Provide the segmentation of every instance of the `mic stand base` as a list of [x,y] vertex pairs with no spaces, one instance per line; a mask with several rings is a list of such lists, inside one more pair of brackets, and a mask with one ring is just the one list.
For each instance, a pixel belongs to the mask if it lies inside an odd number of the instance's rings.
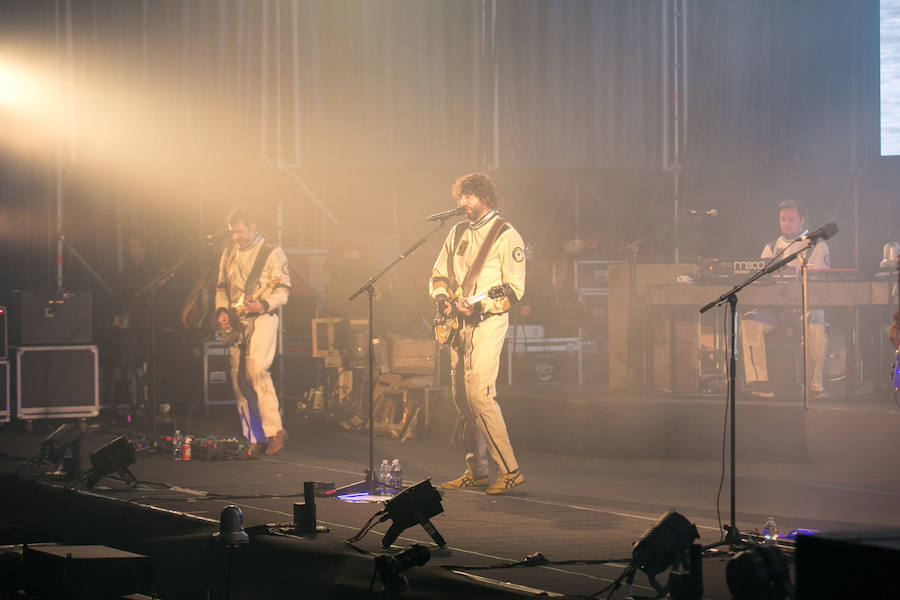
[[365,479],[343,486],[334,489],[326,492],[326,496],[338,497],[348,495],[366,494],[371,495],[377,495],[377,484],[371,471],[365,470]]

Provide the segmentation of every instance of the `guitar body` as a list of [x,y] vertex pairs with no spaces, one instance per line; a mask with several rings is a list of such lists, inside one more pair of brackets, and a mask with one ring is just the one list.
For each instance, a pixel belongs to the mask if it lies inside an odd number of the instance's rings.
[[[439,314],[435,317],[434,324],[435,340],[442,345],[453,344],[457,339],[459,330],[463,327],[463,317],[455,309],[450,316]],[[494,299],[506,296],[508,287],[505,284],[491,287],[487,292],[477,294],[464,299],[468,304],[474,304],[488,298]],[[455,306],[457,300],[461,299],[459,292],[450,301],[451,305]]]
[[436,341],[442,345],[453,344],[456,340],[458,332],[462,325],[460,317],[456,316],[447,317],[440,314],[434,321],[434,330]]
[[232,346],[240,343],[243,332],[246,328],[248,323],[258,315],[254,314],[248,314],[245,309],[245,303],[250,302],[254,302],[260,298],[265,290],[269,289],[273,289],[281,282],[280,278],[274,278],[267,286],[263,286],[259,291],[248,299],[242,294],[237,301],[228,309],[229,327],[223,330],[222,341],[225,346]]

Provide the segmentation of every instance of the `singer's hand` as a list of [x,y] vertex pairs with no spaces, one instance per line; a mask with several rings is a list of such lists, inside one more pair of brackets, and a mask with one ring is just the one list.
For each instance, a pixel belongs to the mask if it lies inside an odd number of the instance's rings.
[[260,300],[252,300],[246,301],[243,305],[243,311],[248,314],[257,314],[265,312],[263,305]]
[[467,317],[472,315],[473,311],[472,305],[468,303],[465,299],[457,299],[455,303],[456,310],[462,315]]
[[440,314],[446,317],[451,316],[453,308],[448,300],[447,296],[443,295],[438,295],[435,299],[435,303],[436,311]]

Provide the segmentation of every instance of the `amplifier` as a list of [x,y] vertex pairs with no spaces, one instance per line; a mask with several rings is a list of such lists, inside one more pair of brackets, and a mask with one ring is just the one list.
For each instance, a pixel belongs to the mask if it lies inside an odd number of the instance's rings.
[[10,420],[10,374],[9,361],[0,361],[0,423],[8,423]]
[[798,598],[883,598],[896,597],[889,590],[888,578],[900,561],[900,529],[883,527],[878,529],[865,531],[846,531],[798,536],[796,548],[796,590]]
[[90,344],[92,340],[92,296],[90,291],[71,292],[67,291],[22,290],[14,292],[14,299],[10,309],[12,326],[10,336],[12,344],[18,346],[60,344]]
[[17,416],[22,419],[73,417],[96,417],[99,413],[98,348],[93,345],[75,346],[36,346],[18,347],[16,352]]
[[221,342],[204,342],[203,349],[204,399],[205,405],[215,405],[234,404],[234,396],[230,376],[230,358],[228,350]]
[[582,385],[582,345],[579,338],[544,338],[540,339],[516,340],[508,339],[505,350],[501,356],[500,371],[506,373],[506,385]]
[[48,599],[65,598],[75,600],[97,598],[120,598],[131,593],[149,591],[152,573],[152,561],[150,557],[104,546],[88,545],[60,545],[48,543],[27,544],[23,552],[24,586],[28,594]]
[[576,291],[589,290],[604,290],[608,289],[608,269],[610,264],[622,264],[621,260],[579,260],[574,262],[574,276]]
[[0,360],[8,360],[8,333],[7,320],[8,312],[6,307],[0,306]]

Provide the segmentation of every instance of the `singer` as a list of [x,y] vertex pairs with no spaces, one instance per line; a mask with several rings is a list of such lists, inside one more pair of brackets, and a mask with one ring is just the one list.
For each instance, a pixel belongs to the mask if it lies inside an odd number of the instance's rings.
[[[765,336],[779,327],[795,326],[794,331],[802,330],[800,310],[781,311],[758,309],[744,314],[741,321],[742,332],[741,336],[745,378],[751,393],[756,396],[767,397],[775,396],[770,384],[766,351]],[[786,255],[796,251],[808,244],[801,238],[809,233],[807,227],[807,209],[802,203],[792,200],[787,200],[777,205],[781,235],[763,248],[761,259],[771,259],[777,254]],[[808,316],[808,351],[811,395],[817,397],[826,396],[823,384],[823,368],[827,342],[823,309],[810,309]],[[824,241],[819,241],[812,250],[806,252],[808,269],[825,270],[830,268],[829,248]],[[800,273],[800,261],[799,257],[784,268]],[[799,343],[796,351],[802,353]]]
[[[465,446],[466,469],[460,477],[442,484],[443,489],[485,489],[487,494],[502,494],[524,483],[509,438],[504,419],[496,399],[496,386],[500,357],[509,323],[508,311],[524,294],[526,274],[524,245],[521,235],[499,216],[495,185],[485,173],[472,173],[457,179],[451,191],[468,220],[456,224],[449,233],[434,264],[428,291],[435,303],[438,320],[458,317],[458,331],[451,343],[451,393],[459,415],[452,440]],[[489,455],[497,467],[497,480],[489,485]],[[475,296],[486,292],[485,297],[475,301]]]

